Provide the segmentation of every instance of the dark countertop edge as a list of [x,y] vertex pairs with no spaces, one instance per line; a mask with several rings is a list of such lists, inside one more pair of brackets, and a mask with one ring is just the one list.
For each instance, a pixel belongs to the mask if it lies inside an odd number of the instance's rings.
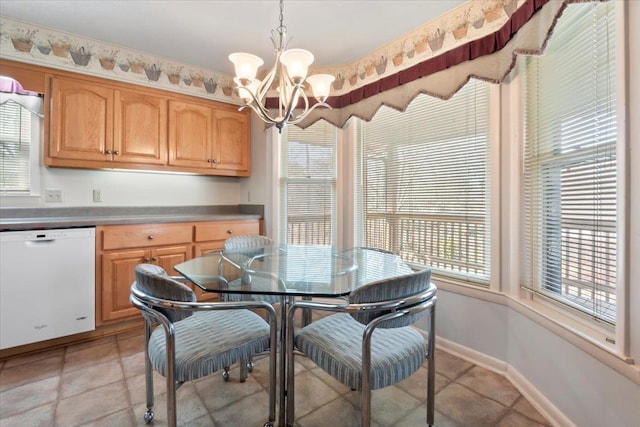
[[81,227],[87,227],[105,225],[120,225],[213,221],[236,220],[255,220],[263,218],[264,207],[260,205],[239,205],[235,206],[189,206],[167,207],[116,207],[96,208],[90,207],[68,208],[44,208],[40,209],[8,208],[0,209],[0,231]]

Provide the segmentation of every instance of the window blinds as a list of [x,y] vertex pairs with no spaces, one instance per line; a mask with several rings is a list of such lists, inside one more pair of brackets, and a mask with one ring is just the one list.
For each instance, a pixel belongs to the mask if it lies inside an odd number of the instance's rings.
[[559,20],[544,55],[525,58],[525,122],[522,221],[522,286],[579,309],[600,320],[615,323],[616,249],[616,141],[614,18],[614,4],[608,2],[569,5]]
[[405,261],[432,267],[435,271],[473,281],[489,283],[489,162],[488,83],[471,80],[450,100],[445,101],[422,94],[412,102],[404,113],[383,106],[370,122],[362,123],[361,173],[365,244],[398,252]]
[[0,193],[7,194],[29,194],[30,188],[30,163],[31,125],[32,113],[14,101],[9,101],[0,105]]
[[281,192],[280,227],[282,235],[281,240],[293,244],[316,244],[329,245],[333,243],[335,227],[336,207],[335,197],[336,189],[336,151],[337,129],[328,123],[321,121],[303,130],[294,126],[287,127],[283,135],[281,150],[281,169],[280,178]]

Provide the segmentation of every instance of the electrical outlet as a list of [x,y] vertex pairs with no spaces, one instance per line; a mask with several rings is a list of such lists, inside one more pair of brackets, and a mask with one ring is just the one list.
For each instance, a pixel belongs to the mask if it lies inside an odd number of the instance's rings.
[[45,201],[48,202],[62,202],[63,200],[63,195],[62,190],[58,189],[48,189],[46,190],[45,191]]
[[102,190],[100,189],[94,189],[93,192],[93,202],[102,202],[103,200]]

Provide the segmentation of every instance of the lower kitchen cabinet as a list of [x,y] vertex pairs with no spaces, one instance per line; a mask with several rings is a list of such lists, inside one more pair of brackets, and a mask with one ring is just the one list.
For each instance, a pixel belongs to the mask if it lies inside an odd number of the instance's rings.
[[[96,307],[97,311],[96,322],[97,326],[138,317],[141,313],[129,303],[129,298],[131,285],[135,279],[135,268],[138,264],[147,263],[155,264],[161,267],[170,275],[180,275],[172,267],[196,256],[223,249],[224,239],[239,234],[259,234],[261,230],[261,220],[233,220],[231,221],[219,221],[187,223],[100,226],[96,228]],[[218,294],[205,292],[194,285],[188,284],[195,292],[198,300],[212,301],[218,298]]]

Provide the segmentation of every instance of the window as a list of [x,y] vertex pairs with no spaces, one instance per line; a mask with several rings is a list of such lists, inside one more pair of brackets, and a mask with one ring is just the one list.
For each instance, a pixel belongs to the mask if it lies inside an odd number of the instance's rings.
[[488,284],[490,275],[489,178],[489,116],[488,83],[471,79],[452,99],[445,101],[422,94],[412,102],[404,113],[383,106],[369,123],[362,122],[359,131],[361,142],[360,178],[361,182],[361,215],[364,226],[360,240],[364,245],[387,249],[397,253],[406,261],[431,267],[435,272],[478,283]]
[[[42,99],[37,94],[29,95],[23,95],[11,92],[0,92],[0,196],[27,195],[36,193],[39,188],[38,177],[38,160],[41,124]],[[23,92],[22,88],[15,80],[0,76],[4,88],[11,90],[16,87]]]
[[309,244],[330,245],[335,241],[336,195],[336,151],[337,129],[323,120],[303,130],[294,126],[287,127],[283,133],[281,151],[280,195],[281,199],[280,215],[281,233],[280,240],[292,244]]
[[613,2],[568,5],[562,15],[543,55],[525,57],[524,114],[525,120],[521,218],[522,234],[521,284],[526,288],[586,313],[598,320],[614,324],[616,312],[616,215],[616,156],[617,124],[615,82],[615,19]]

